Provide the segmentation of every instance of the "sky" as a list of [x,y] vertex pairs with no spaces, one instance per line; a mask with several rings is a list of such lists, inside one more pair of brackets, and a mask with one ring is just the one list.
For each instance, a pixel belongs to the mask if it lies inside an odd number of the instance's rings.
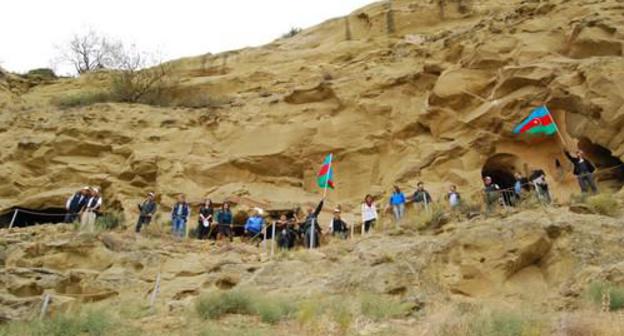
[[[261,45],[270,42],[295,27],[310,27],[329,19],[345,15],[374,1],[370,0],[175,0],[110,0],[99,2],[88,0],[7,0],[2,6],[2,18],[0,22],[0,66],[9,71],[21,72],[40,67],[50,67],[57,53],[55,46],[66,44],[73,35],[90,29],[119,40],[127,44],[135,44],[142,50],[161,53],[165,60]],[[56,71],[67,72],[70,68],[59,66]]]

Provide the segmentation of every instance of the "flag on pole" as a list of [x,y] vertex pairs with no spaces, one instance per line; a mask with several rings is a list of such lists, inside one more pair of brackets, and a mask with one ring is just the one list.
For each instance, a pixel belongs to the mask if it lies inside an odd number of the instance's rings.
[[554,135],[558,130],[550,112],[546,106],[541,106],[534,109],[529,116],[518,125],[512,132],[517,135],[522,134],[528,134],[537,135],[541,134],[548,135]]
[[317,183],[320,188],[329,188],[334,189],[333,172],[333,167],[331,167],[332,161],[332,154],[329,154],[325,159],[317,175]]

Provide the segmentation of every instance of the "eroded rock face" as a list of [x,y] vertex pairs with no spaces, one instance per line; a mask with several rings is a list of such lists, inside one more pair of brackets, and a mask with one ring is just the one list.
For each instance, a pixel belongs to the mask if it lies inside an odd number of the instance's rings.
[[[188,307],[204,292],[218,289],[251,288],[261,292],[296,298],[364,293],[394,296],[413,305],[414,309],[422,309],[433,302],[502,301],[506,304],[535,305],[551,310],[573,309],[585,304],[583,294],[591,282],[601,280],[624,286],[623,252],[621,245],[624,235],[621,219],[576,214],[563,208],[526,210],[503,218],[480,219],[446,224],[443,229],[419,232],[404,231],[399,235],[378,234],[353,240],[324,241],[320,250],[302,250],[281,254],[270,260],[264,248],[238,243],[223,248],[200,241],[179,242],[167,238],[138,238],[133,235],[107,232],[98,236],[73,233],[63,225],[50,225],[21,229],[19,233],[0,232],[0,245],[9,240],[13,242],[7,253],[7,264],[0,269],[0,316],[11,319],[27,318],[39,306],[44,294],[50,294],[54,299],[51,309],[66,310],[74,305],[105,301],[109,304],[147,303],[160,273],[160,283],[157,304],[176,310]],[[86,259],[75,259],[77,252]]]
[[[106,84],[107,73],[98,73],[21,90],[15,79],[0,78],[0,162],[0,179],[8,182],[0,187],[0,210],[14,206],[40,207],[63,204],[65,197],[83,184],[103,186],[106,205],[124,209],[128,217],[136,216],[136,204],[148,189],[159,193],[166,208],[177,192],[184,191],[195,201],[207,194],[218,201],[233,194],[282,203],[305,203],[316,199],[315,172],[325,153],[334,152],[338,186],[330,199],[356,208],[364,194],[384,195],[395,182],[408,189],[421,179],[438,196],[453,182],[467,195],[478,191],[484,165],[497,154],[514,157],[504,168],[505,172],[545,169],[556,196],[563,199],[577,188],[556,137],[537,142],[511,136],[511,130],[535,105],[548,104],[569,146],[580,140],[610,151],[616,160],[624,158],[624,90],[622,17],[617,0],[568,2],[555,0],[538,2],[487,0],[445,3],[393,0],[392,30],[386,25],[389,15],[386,7],[378,3],[356,11],[344,20],[332,20],[307,30],[293,38],[278,40],[263,47],[173,61],[175,85],[162,93],[173,102],[199,108],[167,108],[109,103],[60,111],[52,102],[55,97],[97,89]],[[604,155],[588,146],[591,159],[602,161]],[[615,189],[623,185],[612,176],[604,176]],[[559,159],[567,173],[561,176],[553,160]],[[349,22],[350,38],[345,37],[345,22]]]

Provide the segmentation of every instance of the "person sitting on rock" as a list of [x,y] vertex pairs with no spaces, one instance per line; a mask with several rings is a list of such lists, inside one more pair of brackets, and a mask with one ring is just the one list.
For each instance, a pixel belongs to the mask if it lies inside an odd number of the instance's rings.
[[337,208],[334,211],[334,215],[330,222],[329,228],[329,232],[332,236],[341,238],[342,239],[348,239],[348,227],[345,221],[341,217],[341,209]]
[[449,203],[450,208],[453,210],[458,210],[461,205],[461,197],[455,185],[451,185],[448,192],[446,197]]
[[423,204],[423,205],[427,210],[429,207],[432,203],[432,199],[429,193],[425,190],[424,186],[424,182],[421,181],[417,183],[417,189],[414,193],[411,199],[411,201],[415,203],[416,204]]
[[99,188],[94,187],[90,189],[90,195],[83,207],[81,217],[81,230],[87,229],[89,232],[93,232],[95,228],[95,224],[97,216],[99,213],[102,203],[102,199]]
[[389,201],[389,205],[390,205],[393,211],[394,216],[396,223],[399,223],[404,216],[405,212],[405,208],[406,198],[404,194],[398,186],[394,186],[394,189]]
[[199,208],[198,229],[197,228],[198,235],[198,239],[202,240],[209,239],[212,231],[212,227],[214,212],[214,208],[211,199],[206,198],[203,205]]
[[67,212],[64,219],[64,223],[73,223],[78,217],[80,212],[86,203],[90,196],[89,192],[89,187],[86,186],[81,189],[68,198],[65,207]]
[[224,202],[216,217],[217,221],[218,228],[217,241],[221,241],[225,236],[230,242],[234,240],[233,239],[233,215],[230,208],[230,204],[228,202]]
[[253,240],[257,241],[258,246],[261,239],[262,238],[258,239],[264,227],[264,219],[262,216],[262,209],[255,209],[251,217],[248,218],[244,227],[245,236],[253,241]]
[[186,226],[191,213],[190,205],[186,201],[186,196],[182,193],[177,196],[177,201],[174,205],[172,209],[171,215],[172,221],[172,229],[174,237],[183,238],[186,236]]
[[[321,211],[324,204],[324,197],[315,209],[311,207],[308,208],[306,218],[302,228],[304,239],[304,244],[305,248],[316,248],[320,246],[319,238],[322,230],[318,224],[318,217]],[[314,227],[314,230],[311,229]]]
[[592,193],[594,194],[598,193],[598,189],[593,175],[596,169],[593,163],[586,158],[583,151],[577,150],[576,157],[572,156],[568,150],[565,150],[564,152],[566,156],[572,163],[574,167],[573,173],[577,178],[581,192],[585,194],[591,189]]
[[140,204],[138,204],[138,208],[140,213],[136,226],[135,231],[136,233],[140,233],[143,225],[149,225],[157,209],[157,205],[155,201],[155,195],[153,192],[149,192],[145,200]]
[[536,169],[538,170],[533,171],[530,177],[530,182],[534,185],[537,194],[538,200],[547,204],[551,203],[551,198],[545,172],[541,169]]
[[500,187],[496,184],[495,184],[490,176],[487,176],[483,179],[484,183],[484,198],[486,206],[486,210],[489,214],[496,206],[497,202],[499,202],[501,198]]
[[361,212],[363,227],[363,232],[367,233],[375,226],[378,216],[376,205],[373,196],[368,193],[365,197],[363,202],[361,206]]

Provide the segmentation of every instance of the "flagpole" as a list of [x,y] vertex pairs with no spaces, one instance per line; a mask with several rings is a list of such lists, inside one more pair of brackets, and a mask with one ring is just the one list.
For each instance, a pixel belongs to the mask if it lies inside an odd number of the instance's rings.
[[323,195],[323,199],[325,199],[327,192],[328,187],[330,181],[326,178],[328,178],[331,172],[332,163],[333,159],[333,153],[330,153],[330,158],[328,168],[326,175],[326,177]]
[[555,119],[546,105],[544,105],[544,107],[548,113],[552,121],[556,131],[562,143],[565,147],[567,147],[567,143],[563,137],[555,120]]

